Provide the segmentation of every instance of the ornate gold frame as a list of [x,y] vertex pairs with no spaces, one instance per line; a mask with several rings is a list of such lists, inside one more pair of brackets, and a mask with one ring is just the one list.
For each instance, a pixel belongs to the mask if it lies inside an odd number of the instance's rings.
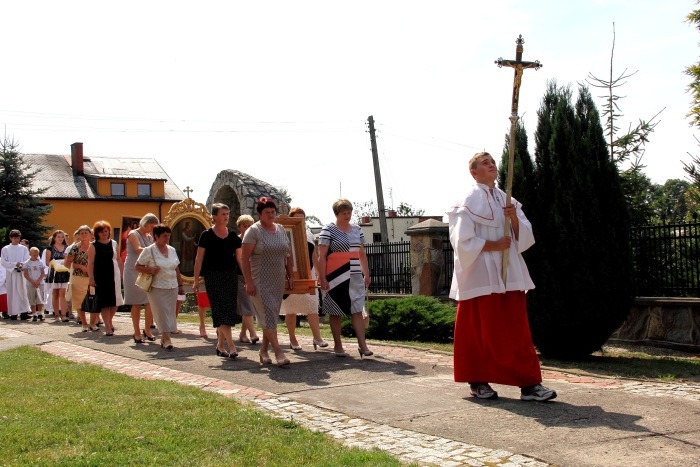
[[[205,205],[194,201],[190,197],[171,206],[170,210],[163,220],[164,224],[168,225],[171,229],[178,225],[178,223],[187,219],[191,219],[195,220],[203,225],[205,229],[209,229],[212,225],[212,219]],[[194,284],[194,277],[182,275],[183,282],[189,285]]]
[[311,278],[311,266],[309,262],[305,222],[304,218],[298,217],[291,217],[283,214],[276,217],[276,222],[284,227],[291,239],[293,252],[294,266],[294,289],[285,289],[285,294],[299,294],[303,293],[316,294],[317,281]]

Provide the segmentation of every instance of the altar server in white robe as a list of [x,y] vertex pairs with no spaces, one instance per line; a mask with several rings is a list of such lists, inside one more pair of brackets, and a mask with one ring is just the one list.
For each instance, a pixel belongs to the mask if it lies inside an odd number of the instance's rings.
[[21,313],[28,313],[30,309],[25,282],[21,269],[23,265],[30,257],[28,249],[23,245],[20,244],[21,234],[19,230],[14,229],[10,231],[9,236],[11,243],[2,248],[0,255],[0,262],[2,266],[6,271],[6,282],[8,306],[8,314],[11,319],[16,319]]

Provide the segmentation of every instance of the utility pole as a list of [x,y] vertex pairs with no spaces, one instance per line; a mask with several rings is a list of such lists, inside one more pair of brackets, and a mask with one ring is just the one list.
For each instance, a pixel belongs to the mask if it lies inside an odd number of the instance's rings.
[[376,191],[377,195],[377,202],[380,228],[381,242],[388,242],[388,233],[385,208],[384,204],[382,184],[378,158],[378,154],[373,116],[369,116],[368,119],[374,170]]

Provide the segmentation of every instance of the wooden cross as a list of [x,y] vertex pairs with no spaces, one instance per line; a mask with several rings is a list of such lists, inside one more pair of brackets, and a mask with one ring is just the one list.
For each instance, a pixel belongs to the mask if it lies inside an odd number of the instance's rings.
[[[509,117],[511,124],[509,151],[509,156],[506,189],[506,205],[511,204],[512,192],[514,159],[516,131],[518,116],[519,92],[524,69],[533,68],[538,71],[543,65],[538,61],[531,62],[522,60],[524,40],[520,34],[516,41],[516,56],[515,60],[506,60],[499,58],[494,63],[500,68],[504,66],[515,69],[512,99],[511,116]],[[503,255],[502,277],[504,284],[506,283],[508,262],[508,251],[505,251]],[[509,237],[511,227],[509,218],[506,218],[504,235]]]
[[190,198],[190,193],[195,191],[188,186],[182,191],[187,194],[187,198]]

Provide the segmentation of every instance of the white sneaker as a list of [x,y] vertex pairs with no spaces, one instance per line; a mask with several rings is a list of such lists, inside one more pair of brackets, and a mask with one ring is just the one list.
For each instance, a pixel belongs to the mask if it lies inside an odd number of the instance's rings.
[[528,401],[546,401],[554,399],[557,397],[557,393],[555,391],[545,387],[538,383],[537,385],[525,388],[521,388],[521,400]]
[[470,394],[480,399],[498,399],[498,393],[487,383],[478,383],[480,384],[470,385]]

